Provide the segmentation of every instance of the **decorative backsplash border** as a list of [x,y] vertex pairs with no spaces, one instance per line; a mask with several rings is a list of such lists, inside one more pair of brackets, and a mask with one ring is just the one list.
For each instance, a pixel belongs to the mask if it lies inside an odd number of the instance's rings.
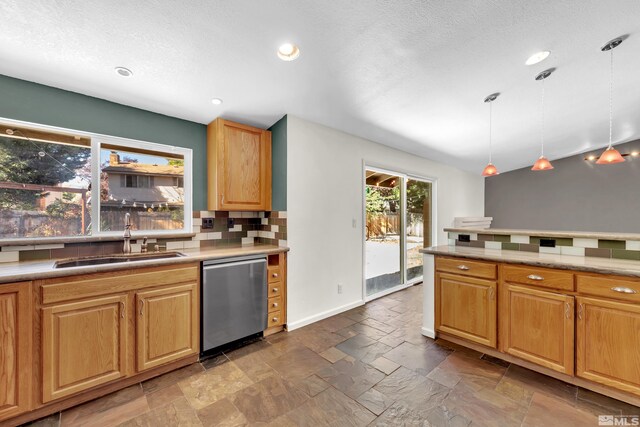
[[[287,246],[287,236],[286,211],[251,212],[194,211],[193,228],[194,237],[180,238],[148,238],[148,251],[153,251],[156,244],[163,250],[178,250],[258,244],[267,244],[279,246]],[[61,243],[37,245],[5,246],[0,247],[0,263],[70,258],[88,256],[110,255],[122,253],[123,241],[99,241],[87,243]],[[135,237],[131,241],[132,253],[140,253],[142,248],[142,240],[138,236],[141,232],[133,231]],[[213,218],[213,228],[202,228],[203,218]],[[228,224],[229,218],[233,218],[234,226],[229,229]]]
[[[491,249],[510,250],[579,256],[636,260],[640,260],[640,241],[634,240],[614,240],[558,237],[492,234],[487,229],[487,233],[480,233],[448,232],[448,245],[465,246]],[[540,246],[541,239],[555,239],[555,247]],[[459,235],[470,235],[470,242],[464,242],[459,240]]]

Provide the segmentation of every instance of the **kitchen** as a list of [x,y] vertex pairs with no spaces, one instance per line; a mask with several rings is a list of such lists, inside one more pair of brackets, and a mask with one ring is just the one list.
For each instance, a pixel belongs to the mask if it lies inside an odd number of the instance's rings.
[[613,10],[604,2],[549,4],[378,3],[362,2],[339,6],[317,3],[201,3],[179,11],[167,1],[152,5],[58,4],[7,1],[0,6],[5,17],[0,52],[0,327],[0,425],[75,425],[547,425],[554,422],[597,426],[601,416],[632,423],[640,413],[640,339],[637,335],[640,237],[637,223],[638,133],[638,4],[626,0]]

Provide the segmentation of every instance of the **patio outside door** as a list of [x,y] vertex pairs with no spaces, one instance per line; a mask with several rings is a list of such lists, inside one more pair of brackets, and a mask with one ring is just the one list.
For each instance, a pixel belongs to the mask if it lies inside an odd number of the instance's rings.
[[431,244],[431,201],[432,185],[430,181],[408,176],[404,174],[366,167],[365,202],[365,291],[366,299],[373,299],[403,288],[422,280],[422,255],[418,250]]

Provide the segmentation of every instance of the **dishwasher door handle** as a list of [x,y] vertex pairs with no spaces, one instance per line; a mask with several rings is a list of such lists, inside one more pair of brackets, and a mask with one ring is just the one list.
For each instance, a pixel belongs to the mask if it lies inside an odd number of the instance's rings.
[[262,263],[266,264],[266,259],[256,259],[243,261],[239,261],[226,263],[213,264],[209,265],[204,265],[203,270],[212,270],[222,268],[227,268],[237,266],[245,265]]

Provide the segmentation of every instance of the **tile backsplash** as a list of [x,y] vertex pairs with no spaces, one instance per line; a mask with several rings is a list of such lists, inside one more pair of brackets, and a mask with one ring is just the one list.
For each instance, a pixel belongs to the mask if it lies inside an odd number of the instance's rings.
[[[285,211],[251,212],[195,211],[193,221],[193,237],[153,238],[148,238],[148,250],[152,252],[156,244],[163,250],[183,250],[187,249],[244,245],[261,244],[267,244],[281,246],[287,246],[287,216]],[[9,262],[42,260],[117,254],[122,253],[122,238],[111,241],[102,241],[81,243],[77,242],[69,243],[41,244],[10,246],[0,246],[0,263]],[[142,243],[140,235],[145,233],[133,230],[134,237],[131,241],[132,253],[141,253]],[[203,228],[202,223],[205,218],[213,219],[211,228]],[[233,227],[229,227],[230,218],[233,223]]]
[[[614,240],[582,238],[548,237],[517,235],[491,234],[489,228],[486,233],[479,233],[449,232],[448,236],[450,245],[475,247],[480,248],[522,251],[568,255],[636,260],[640,260],[640,241],[630,240]],[[554,240],[555,247],[545,246],[544,240]],[[470,236],[470,241],[466,242],[459,239],[461,234]]]

